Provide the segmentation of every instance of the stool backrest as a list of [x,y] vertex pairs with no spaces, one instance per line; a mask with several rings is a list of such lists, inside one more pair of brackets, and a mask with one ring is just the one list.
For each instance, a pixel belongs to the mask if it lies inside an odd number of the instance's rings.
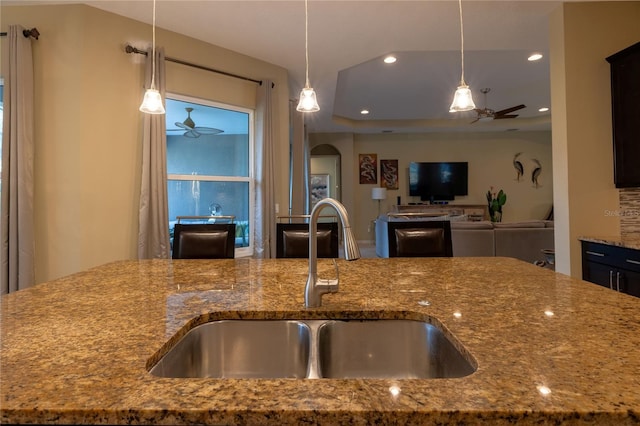
[[[277,230],[276,258],[309,258],[309,224],[305,223],[277,223]],[[317,258],[339,258],[338,241],[338,224],[335,222],[319,222],[317,229]]]
[[228,258],[234,258],[235,254],[235,224],[175,224],[172,254],[172,259],[205,259]]
[[450,221],[423,221],[398,222],[390,221],[388,225],[389,257],[452,257],[452,243]]

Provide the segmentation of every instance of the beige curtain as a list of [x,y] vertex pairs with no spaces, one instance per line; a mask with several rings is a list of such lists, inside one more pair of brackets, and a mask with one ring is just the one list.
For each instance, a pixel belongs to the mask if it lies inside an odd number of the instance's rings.
[[275,199],[274,134],[274,98],[271,80],[264,80],[257,91],[256,126],[256,143],[255,180],[256,184],[255,193],[255,215],[254,238],[255,247],[254,258],[276,258],[276,246],[275,241],[276,231]]
[[3,50],[4,80],[2,157],[1,236],[2,241],[1,260],[0,295],[33,286],[35,280],[34,265],[35,242],[34,237],[34,202],[33,161],[34,157],[33,88],[33,69],[31,39],[23,36],[23,27],[17,25],[11,25],[7,34],[8,48]]
[[[142,161],[142,170],[139,212],[138,259],[168,258],[170,253],[167,189],[166,148],[166,123],[164,114],[160,115],[139,113],[143,116]],[[164,49],[156,47],[156,65],[155,86],[165,100],[165,72]],[[145,89],[151,85],[152,64],[151,52],[149,52],[146,62],[146,68]]]

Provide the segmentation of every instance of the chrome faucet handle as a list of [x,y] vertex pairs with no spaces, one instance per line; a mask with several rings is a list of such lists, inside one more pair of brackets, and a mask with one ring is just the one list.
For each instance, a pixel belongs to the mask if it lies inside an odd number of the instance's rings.
[[321,293],[323,294],[330,293],[336,293],[339,289],[339,281],[336,279],[318,279],[316,282],[316,286],[322,289]]
[[336,275],[336,279],[335,280],[337,284],[339,281],[339,267],[337,262],[335,258],[333,258],[332,261],[335,271]]
[[325,279],[317,278],[317,284],[323,287],[331,293],[336,293],[339,288],[339,268],[336,259],[331,259],[336,273],[336,279]]

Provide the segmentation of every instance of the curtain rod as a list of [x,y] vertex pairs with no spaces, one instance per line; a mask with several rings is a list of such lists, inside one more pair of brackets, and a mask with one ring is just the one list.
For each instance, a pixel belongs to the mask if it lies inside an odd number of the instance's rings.
[[[228,76],[243,80],[250,81],[262,85],[262,81],[219,70],[188,62],[178,59],[167,56],[165,56],[165,60],[187,66]],[[126,45],[125,49],[126,53],[132,53],[141,54],[147,56],[148,54],[147,52],[136,48],[130,45]]]
[[[31,29],[26,30],[28,29],[23,30],[23,33],[24,37],[29,38],[27,37],[32,37],[37,40],[38,40],[40,34],[38,30],[35,27]],[[0,36],[2,37],[7,36],[7,32],[0,32]]]

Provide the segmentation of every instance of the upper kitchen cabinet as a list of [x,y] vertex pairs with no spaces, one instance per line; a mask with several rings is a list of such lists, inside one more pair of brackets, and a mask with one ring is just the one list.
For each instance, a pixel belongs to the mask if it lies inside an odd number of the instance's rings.
[[614,158],[614,183],[617,188],[640,187],[640,139],[640,42],[639,42],[605,59],[610,63],[611,74],[612,114]]

